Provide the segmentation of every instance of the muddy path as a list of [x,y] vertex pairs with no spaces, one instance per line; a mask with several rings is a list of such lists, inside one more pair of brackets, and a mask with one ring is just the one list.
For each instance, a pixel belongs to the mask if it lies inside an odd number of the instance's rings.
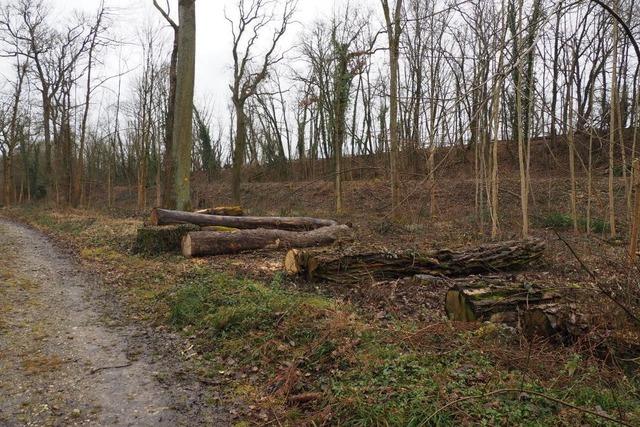
[[99,279],[82,270],[72,257],[36,231],[0,218],[0,426],[36,425],[92,425],[121,426],[228,425],[227,412],[215,402],[216,391],[201,383],[192,372],[182,338],[164,331],[132,324],[125,319],[116,299],[99,286]]

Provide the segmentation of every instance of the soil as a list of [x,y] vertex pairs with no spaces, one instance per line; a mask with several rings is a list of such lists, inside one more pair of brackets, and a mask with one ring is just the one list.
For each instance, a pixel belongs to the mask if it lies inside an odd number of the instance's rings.
[[229,425],[229,408],[223,408],[215,399],[220,392],[203,383],[195,376],[188,344],[185,340],[161,328],[152,328],[128,322],[116,297],[100,286],[100,280],[83,271],[75,260],[41,234],[23,226],[0,219],[0,425],[98,425],[121,426]]

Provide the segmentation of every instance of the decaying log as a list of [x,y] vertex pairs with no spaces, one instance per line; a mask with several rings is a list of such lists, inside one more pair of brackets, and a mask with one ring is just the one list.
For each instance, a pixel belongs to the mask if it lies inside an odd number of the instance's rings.
[[455,281],[455,285],[446,293],[445,308],[449,319],[457,321],[485,321],[516,322],[518,311],[523,311],[539,305],[555,302],[559,299],[559,294],[543,290],[537,286],[525,283],[512,282],[496,278],[469,278]]
[[181,244],[182,239],[187,233],[200,230],[200,226],[189,224],[179,224],[181,225],[159,226],[146,226],[138,229],[135,243],[133,249],[135,253],[141,253],[153,255],[169,252],[180,252]]
[[209,208],[197,210],[193,213],[205,214],[210,215],[233,216],[243,216],[244,214],[243,210],[241,206],[221,206],[219,207]]
[[478,277],[454,280],[454,286],[447,292],[445,300],[445,309],[449,319],[457,321],[487,321],[506,324],[520,328],[528,336],[555,337],[563,341],[570,341],[584,334],[588,328],[588,320],[585,315],[578,314],[577,308],[563,299],[559,293],[534,284],[510,281],[493,277],[478,278]]
[[350,228],[345,225],[335,225],[304,232],[296,232],[283,230],[267,229],[241,230],[234,232],[220,232],[200,231],[187,234],[182,240],[182,252],[184,256],[189,257],[238,253],[244,251],[262,249],[297,248],[326,245],[331,244],[341,237],[347,237],[350,233]]
[[285,257],[284,264],[285,271],[290,274],[301,275],[310,280],[342,282],[346,283],[368,280],[385,280],[411,276],[418,274],[443,275],[449,277],[485,273],[492,273],[519,269],[540,258],[545,246],[542,240],[532,239],[523,241],[510,241],[484,245],[456,251],[446,249],[420,253],[412,251],[373,251],[363,252],[350,249],[339,251],[311,250],[290,250]]
[[221,226],[242,229],[255,229],[259,228],[268,229],[276,229],[294,231],[306,231],[328,226],[334,226],[339,224],[332,220],[304,217],[257,217],[245,216],[241,217],[231,216],[212,215],[154,208],[151,213],[151,222],[153,225],[192,224],[203,226]]

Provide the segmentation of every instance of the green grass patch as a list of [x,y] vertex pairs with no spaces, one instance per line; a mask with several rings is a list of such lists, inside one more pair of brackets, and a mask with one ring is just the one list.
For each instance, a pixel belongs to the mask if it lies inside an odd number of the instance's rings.
[[[573,220],[570,214],[557,212],[553,212],[540,218],[537,222],[539,227],[561,230],[571,229],[573,226]],[[589,226],[592,232],[597,233],[605,233],[609,228],[609,223],[600,218],[591,218]],[[585,217],[578,217],[578,229],[584,232],[587,228],[587,222]]]

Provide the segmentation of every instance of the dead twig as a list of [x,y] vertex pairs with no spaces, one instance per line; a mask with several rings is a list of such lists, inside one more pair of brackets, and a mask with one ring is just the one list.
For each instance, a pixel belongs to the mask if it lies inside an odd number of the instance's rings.
[[114,369],[118,369],[127,367],[132,366],[132,363],[130,362],[125,364],[120,365],[110,366],[101,367],[92,369],[90,372],[91,376],[92,375],[100,371],[105,370]]
[[640,318],[634,314],[631,310],[619,301],[607,290],[602,286],[597,277],[585,264],[577,254],[571,245],[561,236],[557,230],[553,230],[559,240],[563,242],[581,266],[588,274],[593,280],[595,284],[602,294],[604,295],[621,308],[633,321],[640,326]]

